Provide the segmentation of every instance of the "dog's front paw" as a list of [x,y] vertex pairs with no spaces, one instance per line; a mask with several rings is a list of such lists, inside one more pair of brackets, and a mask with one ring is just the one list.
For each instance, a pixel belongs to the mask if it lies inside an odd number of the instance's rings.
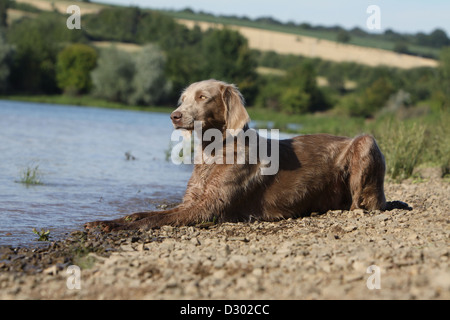
[[84,226],[86,230],[90,231],[99,230],[103,232],[109,232],[117,230],[120,230],[121,225],[114,221],[93,221],[95,222],[90,222],[85,224]]

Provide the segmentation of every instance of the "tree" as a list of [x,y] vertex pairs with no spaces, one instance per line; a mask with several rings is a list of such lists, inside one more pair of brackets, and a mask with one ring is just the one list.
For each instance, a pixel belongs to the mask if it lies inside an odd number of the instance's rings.
[[84,36],[81,30],[68,30],[65,26],[66,22],[65,17],[54,13],[43,13],[33,19],[27,18],[22,19],[12,24],[9,28],[7,34],[8,42],[15,47],[15,52],[11,72],[10,81],[13,88],[18,91],[23,91],[31,93],[55,93],[60,91],[56,82],[55,73],[57,56],[64,43],[77,42],[82,41]]
[[138,31],[138,26],[141,16],[141,10],[135,7],[123,8],[108,8],[100,11],[98,14],[86,16],[84,20],[85,25],[84,29],[92,39],[99,40],[108,40],[128,42],[136,42],[136,35]]
[[3,27],[7,28],[7,10],[10,5],[11,5],[11,1],[9,0],[0,0],[0,28]]
[[430,46],[439,48],[441,47],[450,45],[450,40],[445,32],[441,29],[435,29],[434,31],[430,33],[429,38],[429,44]]
[[444,107],[449,108],[450,106],[450,47],[445,47],[447,48],[442,49],[440,55],[440,64],[438,70],[438,81],[437,88],[434,94],[441,102]]
[[142,105],[155,104],[161,102],[167,97],[170,86],[165,77],[165,57],[161,50],[155,45],[146,45],[141,52],[134,54],[122,51],[112,48],[101,51],[97,67],[92,73],[92,80],[95,88],[94,93],[98,96],[108,100],[130,104],[138,104]]
[[257,76],[256,72],[257,62],[248,45],[247,39],[240,34],[239,32],[227,29],[216,29],[209,32],[203,39],[203,63],[202,67],[203,73],[203,78],[214,78],[228,82],[237,84],[243,94],[246,98],[247,102],[251,104],[256,94],[256,80]]
[[76,94],[89,92],[92,86],[92,82],[90,72],[96,67],[97,59],[97,53],[95,49],[87,45],[81,44],[73,44],[68,46],[58,54],[56,68],[56,77],[58,85],[65,93]]
[[321,111],[328,109],[329,105],[323,93],[317,85],[316,76],[313,64],[307,61],[294,68],[286,75],[285,84],[286,89],[284,89],[281,98],[282,108],[292,113],[301,113]]
[[379,77],[370,87],[366,88],[362,96],[362,102],[358,111],[354,110],[356,112],[352,115],[357,115],[361,116],[370,117],[374,115],[376,111],[380,110],[395,91],[389,80],[384,77]]
[[97,66],[91,73],[94,86],[94,92],[96,96],[112,101],[119,102],[127,102],[129,96],[133,91],[133,80],[135,72],[135,64],[131,57],[131,54],[123,51],[120,51],[113,47],[113,48],[101,50]]
[[396,42],[395,42],[393,50],[398,53],[408,54],[409,52],[408,46],[406,42],[404,41],[398,41]]
[[450,40],[445,32],[441,29],[435,29],[435,30],[428,35],[427,35],[423,33],[417,33],[416,38],[415,36],[417,44],[439,48],[450,45]]
[[336,38],[337,42],[344,43],[348,43],[351,39],[350,33],[345,30],[340,30],[337,35]]
[[171,88],[171,84],[166,79],[164,72],[166,60],[165,56],[161,50],[155,45],[150,44],[146,46],[136,55],[135,60],[136,67],[135,68],[136,72],[133,79],[133,92],[128,100],[129,104],[143,104],[150,105],[160,103],[167,95]]
[[7,89],[8,85],[8,79],[10,74],[10,70],[12,51],[12,47],[7,43],[6,42],[2,35],[0,33],[0,92],[4,92]]

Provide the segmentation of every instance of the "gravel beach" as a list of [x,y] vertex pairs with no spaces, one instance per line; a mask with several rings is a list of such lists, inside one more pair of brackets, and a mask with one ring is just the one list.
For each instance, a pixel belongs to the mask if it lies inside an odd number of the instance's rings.
[[424,182],[386,183],[387,201],[404,201],[413,209],[395,209],[388,211],[330,211],[325,214],[276,222],[260,222],[209,224],[192,227],[166,227],[156,230],[105,234],[76,231],[63,240],[37,247],[20,248],[0,247],[0,299],[223,299],[450,299],[450,214],[450,181],[441,179],[434,179]]

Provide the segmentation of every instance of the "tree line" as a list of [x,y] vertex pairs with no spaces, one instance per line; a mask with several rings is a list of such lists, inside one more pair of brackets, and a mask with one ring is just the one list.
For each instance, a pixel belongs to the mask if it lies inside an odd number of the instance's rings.
[[[0,33],[0,91],[4,94],[59,94],[80,95],[89,94],[112,101],[134,105],[173,105],[182,89],[192,82],[210,78],[214,78],[237,84],[246,98],[248,105],[269,108],[291,114],[324,111],[335,108],[344,113],[354,116],[370,117],[383,107],[388,99],[400,90],[406,90],[410,95],[410,103],[428,99],[435,99],[445,106],[450,100],[450,49],[442,49],[440,69],[425,68],[404,70],[382,67],[373,68],[352,63],[337,63],[299,57],[251,50],[246,39],[236,31],[228,29],[212,29],[204,32],[197,27],[189,29],[163,13],[131,7],[114,7],[105,9],[96,14],[83,15],[81,30],[70,30],[66,28],[67,16],[54,12],[36,12],[34,17],[23,17],[7,25],[0,9],[1,28]],[[124,51],[117,47],[99,49],[91,45],[95,41],[109,41],[142,45],[142,49],[135,52]],[[257,67],[262,67],[283,70],[284,74],[260,74]],[[324,87],[317,84],[317,76],[326,78],[328,85]],[[351,88],[345,84],[350,81],[357,85]]]

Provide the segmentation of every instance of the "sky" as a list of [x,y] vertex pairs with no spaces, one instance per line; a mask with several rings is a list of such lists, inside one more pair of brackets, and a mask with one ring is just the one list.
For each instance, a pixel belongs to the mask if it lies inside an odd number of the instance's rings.
[[[305,22],[315,25],[331,26],[338,25],[348,29],[358,26],[368,32],[383,32],[388,29],[404,33],[430,32],[437,28],[443,29],[450,38],[450,0],[369,0],[309,0],[305,1],[283,0],[229,0],[223,1],[209,0],[94,0],[92,2],[139,6],[143,8],[162,9],[183,9],[188,7],[196,11],[203,11],[215,14],[246,16],[253,18],[264,16],[270,16],[283,22],[292,21],[299,23]],[[366,23],[371,14],[367,12],[367,8],[372,5],[377,5],[380,10],[380,30],[369,30]]]

